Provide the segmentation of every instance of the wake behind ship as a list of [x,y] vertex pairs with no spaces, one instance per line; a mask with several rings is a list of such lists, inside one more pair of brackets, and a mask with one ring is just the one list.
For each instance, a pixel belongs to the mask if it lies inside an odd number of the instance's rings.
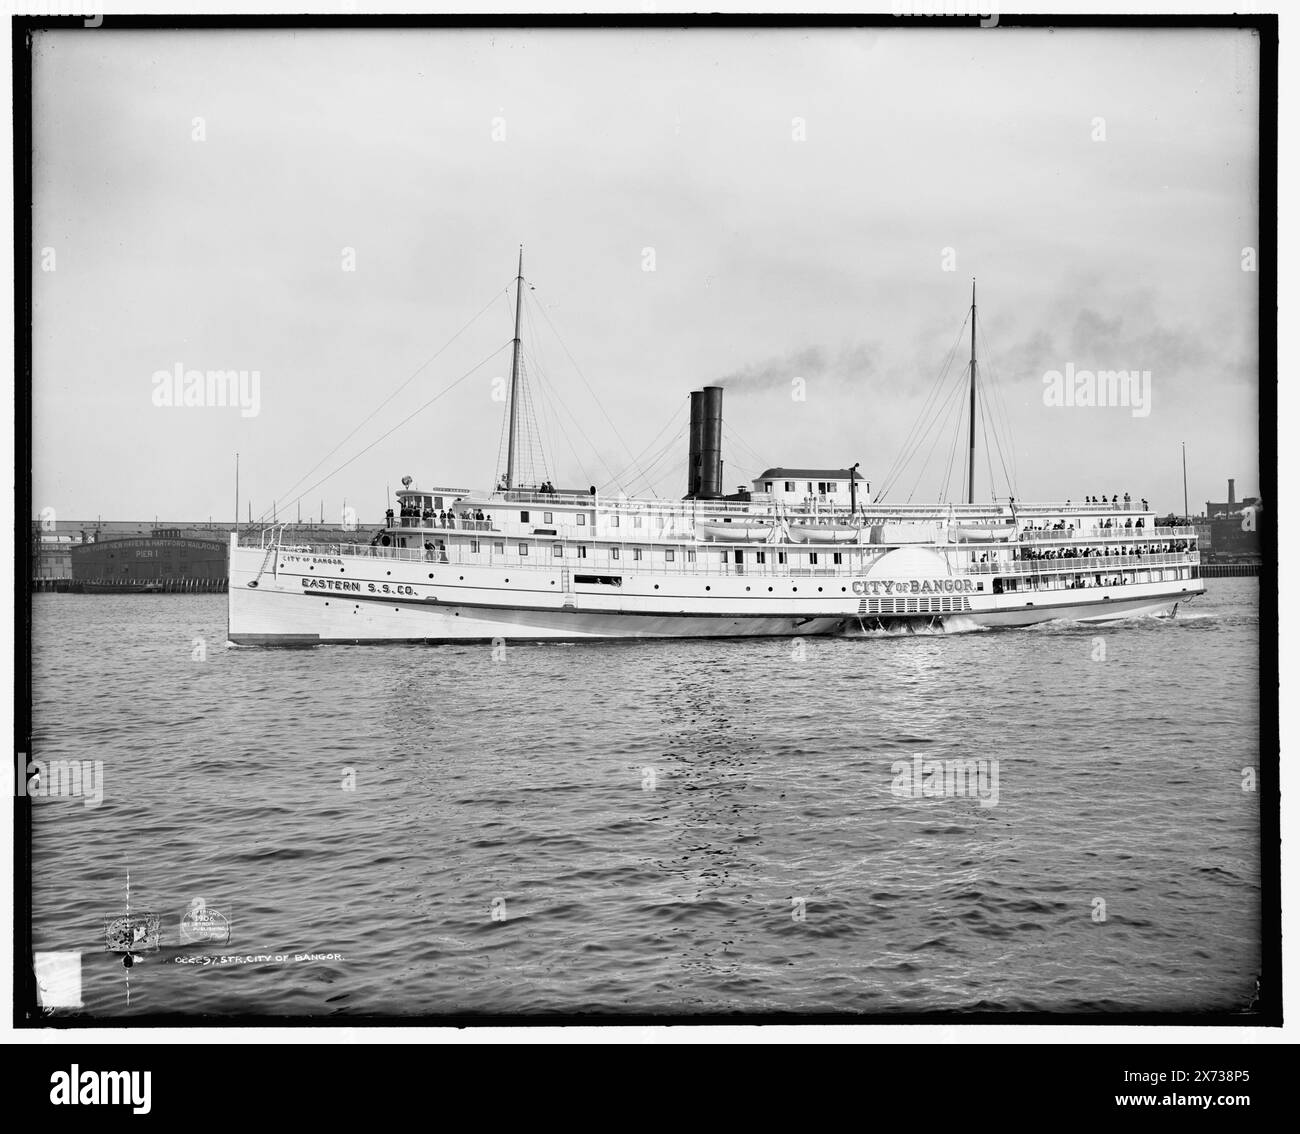
[[516,299],[505,474],[489,491],[417,487],[405,477],[396,512],[368,544],[285,545],[282,525],[267,528],[256,546],[243,546],[232,533],[229,556],[229,638],[238,645],[311,645],[330,643],[799,636],[942,625],[1016,627],[1057,619],[1099,622],[1140,615],[1167,615],[1203,591],[1195,527],[1158,525],[1153,510],[1116,497],[1061,503],[975,502],[976,308],[972,293],[968,499],[963,503],[890,505],[863,492],[858,469],[772,468],[734,495],[722,491],[722,388],[713,386],[691,393],[687,492],[682,500],[637,499],[520,481],[517,471],[522,421],[519,324],[523,287],[521,256]]

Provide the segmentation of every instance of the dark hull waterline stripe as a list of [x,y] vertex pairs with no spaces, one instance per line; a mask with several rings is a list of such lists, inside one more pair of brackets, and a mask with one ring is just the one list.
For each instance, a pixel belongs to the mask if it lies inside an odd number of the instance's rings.
[[519,612],[650,618],[696,618],[729,619],[756,618],[810,621],[829,618],[850,619],[922,618],[1005,615],[1083,607],[1103,607],[1109,604],[1180,602],[1204,592],[1184,590],[1176,593],[1115,597],[1056,604],[1029,605],[964,611],[915,611],[888,613],[861,614],[857,611],[832,611],[813,613],[807,611],[754,613],[740,612],[650,611],[610,610],[590,607],[579,609],[575,606],[529,606],[517,604],[506,605],[455,600],[449,601],[430,598],[419,599],[340,592],[305,590],[301,592],[285,591],[262,592],[290,597],[300,593],[304,598],[335,599],[345,602],[371,602],[397,606],[401,605],[452,612],[459,609],[498,611],[504,613]]

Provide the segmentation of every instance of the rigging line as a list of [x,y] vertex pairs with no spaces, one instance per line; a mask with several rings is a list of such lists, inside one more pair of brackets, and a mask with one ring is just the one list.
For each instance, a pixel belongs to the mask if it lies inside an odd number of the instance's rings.
[[[309,470],[298,479],[284,495],[290,494],[337,452],[421,373],[427,367],[441,355],[493,305],[500,294],[508,294],[507,288],[505,292],[494,294],[485,306],[463,326],[432,356],[423,363],[345,437],[327,453]],[[263,512],[262,519],[267,515]]]
[[374,447],[397,431],[484,366],[512,344],[506,343],[499,347],[405,418],[353,456],[289,501],[286,506],[291,506],[334,476]]
[[[990,359],[989,366],[996,410],[1000,411],[1005,434],[1004,438],[1010,454],[1011,464],[1008,480],[1010,494],[1014,495],[1015,490],[1013,482],[1018,481],[1014,437],[1009,410],[1005,401],[1000,380],[996,368],[992,365],[993,353],[985,337],[984,341],[986,358]],[[1006,474],[1006,459],[999,442],[999,455]],[[995,442],[999,441],[995,429]]]
[[[555,421],[584,479],[588,484],[592,483],[589,472],[585,467],[561,418],[556,413]],[[590,443],[581,427],[550,382],[545,375],[539,372],[539,383],[545,386],[544,393],[549,392],[551,398],[568,414],[575,427],[590,447]],[[597,451],[598,459],[604,460]]]
[[939,444],[939,440],[947,426],[947,422],[954,410],[962,405],[963,384],[957,381],[943,404],[948,407],[941,417],[936,417],[930,428],[935,429],[935,437],[931,443],[922,467],[907,497],[907,503],[911,502],[929,464]]
[[[627,482],[626,488],[630,489],[649,478],[650,473],[667,455],[673,451],[687,430],[687,423],[683,423],[675,434],[656,453],[652,459],[636,477]],[[652,482],[656,484],[661,477]]]
[[[965,396],[966,389],[962,389],[961,410],[953,435],[940,500],[951,504],[952,497],[951,486],[952,474],[955,461],[958,441],[963,437],[966,431],[964,427],[967,408]],[[965,486],[965,462],[962,462],[962,500],[966,499]]]
[[542,317],[555,336],[578,375],[604,417],[609,424],[614,434],[627,452],[630,457],[632,452],[613,421],[605,410],[603,405],[587,380],[581,369],[541,304],[539,300],[534,300],[535,304],[541,311]]
[[[988,428],[992,429],[992,445],[997,449],[999,460],[1007,486],[1008,496],[1013,496],[1015,492],[1012,476],[1008,471],[1002,441],[998,434],[997,411],[996,400],[993,405],[988,409],[986,427],[986,450],[990,464],[990,482],[992,483],[993,474],[991,464],[992,451],[987,436]],[[1010,427],[1007,423],[1007,444],[1010,445]],[[981,399],[981,405],[990,399]]]
[[[560,395],[555,385],[544,374],[540,376],[545,385],[546,389],[568,416],[590,450],[595,453],[597,459],[605,468],[608,473],[612,474],[613,470],[601,452],[592,442],[579,420],[569,408]],[[589,475],[584,469],[584,475],[591,483]]]
[[[541,392],[549,397],[548,404],[562,408],[586,443],[589,450],[594,450],[580,423],[569,409],[544,371],[537,370],[538,383],[542,388]],[[560,415],[552,409],[555,423],[584,479],[590,485],[592,477],[586,468]],[[535,360],[532,348],[525,348],[526,356]],[[603,460],[597,451],[597,458]]]
[[[931,405],[946,380],[965,330],[968,315],[958,329],[953,341],[930,387],[921,409],[911,428],[903,441],[898,454],[882,480],[882,490],[877,499],[883,499],[883,495],[893,487],[895,479],[900,477],[911,455],[908,451],[908,446],[913,443],[913,437],[921,423],[930,411]],[[915,443],[921,442],[919,437]]]
[[916,455],[933,425],[936,416],[940,413],[948,395],[941,401],[939,395],[945,381],[949,380],[955,351],[955,346],[949,353],[943,368],[927,396],[921,410],[914,420],[912,427],[882,483],[881,491],[876,500],[881,500],[899,484],[907,468]]
[[[901,486],[904,475],[914,459],[920,452],[930,434],[952,410],[945,408],[956,393],[961,391],[964,385],[958,371],[958,379],[950,379],[953,387],[914,425],[914,432],[918,426],[924,426],[900,461],[895,462],[897,467],[876,498],[877,502],[883,502],[888,493]],[[936,433],[926,457],[927,465],[942,432],[942,427]]]
[[638,454],[635,462],[622,468],[616,476],[601,486],[605,488],[612,484],[616,484],[632,469],[634,464],[642,459],[676,421],[687,408],[689,403],[683,400],[665,424],[645,447]]
[[769,467],[756,451],[740,436],[738,432],[724,422],[723,427],[724,433],[730,435],[733,440],[739,443],[739,445],[747,451],[751,459],[753,459],[760,470]]
[[[979,415],[984,442],[989,478],[990,496],[991,500],[997,500],[997,495],[995,489],[995,477],[992,462],[992,451],[988,439],[990,413],[983,403],[985,399],[981,399],[979,406],[980,411]],[[996,437],[996,428],[994,432]]]
[[639,483],[644,482],[646,486],[645,490],[651,495],[658,497],[657,485],[670,476],[674,475],[674,471],[670,466],[657,476],[651,479],[650,474],[658,464],[666,458],[675,448],[687,431],[687,426],[683,425],[676,434],[662,449],[655,458],[637,478],[629,483],[629,487],[634,487]]

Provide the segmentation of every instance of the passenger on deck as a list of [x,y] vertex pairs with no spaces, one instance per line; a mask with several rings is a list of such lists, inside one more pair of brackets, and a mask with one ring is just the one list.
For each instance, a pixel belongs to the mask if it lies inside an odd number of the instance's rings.
[[386,518],[386,526],[391,528],[393,526],[394,516],[394,511],[391,507],[386,510],[385,516]]

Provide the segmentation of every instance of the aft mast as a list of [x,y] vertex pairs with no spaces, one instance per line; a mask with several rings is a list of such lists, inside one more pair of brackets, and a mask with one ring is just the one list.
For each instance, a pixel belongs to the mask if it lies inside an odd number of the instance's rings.
[[518,390],[519,360],[521,343],[520,334],[520,323],[523,279],[522,274],[522,245],[520,245],[518,273],[516,281],[516,308],[511,377],[507,465],[505,480],[505,489],[514,488],[514,474],[518,409]]
[[972,284],[971,329],[970,386],[969,456],[968,489],[968,504],[974,504],[975,436],[976,397],[976,295],[975,282],[973,278]]

